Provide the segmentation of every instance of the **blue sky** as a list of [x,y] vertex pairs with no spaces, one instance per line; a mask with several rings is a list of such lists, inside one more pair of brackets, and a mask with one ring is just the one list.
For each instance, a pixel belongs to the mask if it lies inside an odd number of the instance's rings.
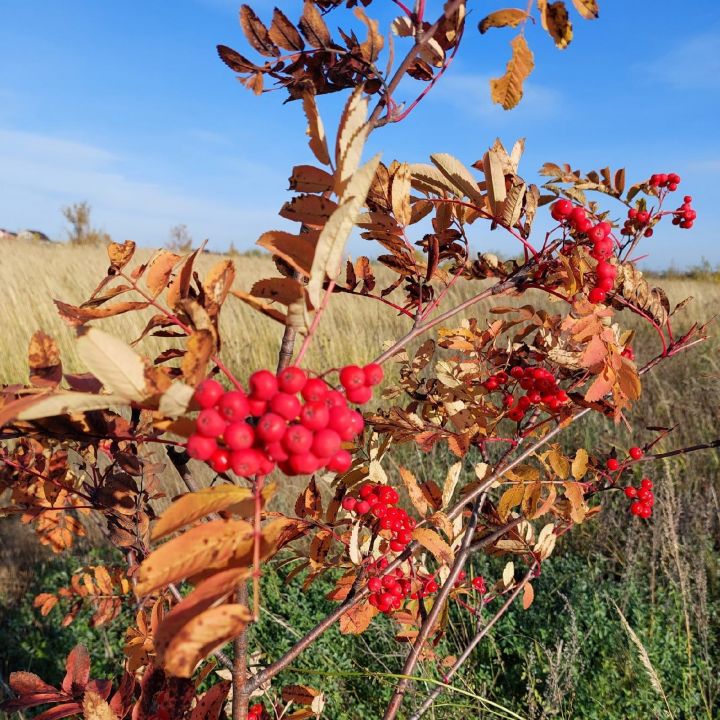
[[[236,19],[239,4],[233,0],[155,0],[132,3],[107,0],[0,0],[3,50],[0,67],[0,226],[12,229],[36,227],[59,239],[63,234],[62,206],[85,198],[93,205],[95,222],[118,240],[133,239],[144,245],[161,245],[173,224],[186,223],[196,240],[208,238],[212,248],[249,248],[264,230],[285,226],[275,213],[286,198],[291,165],[312,161],[304,140],[304,118],[297,102],[283,106],[280,92],[256,97],[242,87],[216,57],[214,46],[222,42],[250,55]],[[498,135],[508,146],[519,136],[528,140],[520,173],[532,181],[543,161],[568,162],[580,169],[626,166],[633,182],[656,172],[677,172],[684,178],[680,190],[694,195],[699,217],[691,233],[668,227],[646,245],[652,267],[692,264],[704,257],[720,263],[717,227],[720,220],[720,142],[717,131],[720,108],[720,3],[715,0],[636,2],[600,0],[601,19],[587,23],[574,14],[575,39],[568,50],[560,53],[538,27],[527,32],[537,61],[522,105],[509,114],[491,105],[486,80],[503,72],[513,31],[499,30],[480,37],[475,28],[482,14],[477,9],[469,23],[467,42],[444,80],[404,123],[377,131],[369,150],[382,150],[384,160],[425,161],[430,152],[449,152],[472,164]],[[512,249],[500,236],[480,230],[476,249]],[[368,13],[386,19],[395,14],[390,0],[375,0]],[[321,110],[330,131],[338,106],[334,99],[322,99]],[[274,3],[262,0],[251,5],[268,21]],[[401,85],[399,99],[413,99],[418,83]],[[301,2],[279,3],[289,16],[298,17]],[[357,239],[350,247],[354,253],[372,253],[372,249]]]

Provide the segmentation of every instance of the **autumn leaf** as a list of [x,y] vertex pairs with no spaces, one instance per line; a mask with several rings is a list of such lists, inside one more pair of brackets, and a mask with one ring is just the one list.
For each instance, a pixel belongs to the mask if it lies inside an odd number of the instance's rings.
[[189,577],[205,570],[224,567],[235,555],[242,554],[252,546],[254,532],[252,524],[242,520],[215,520],[190,529],[182,535],[163,544],[146,558],[141,565],[137,575],[138,581],[135,589],[138,596],[143,596],[170,583]]
[[513,8],[494,11],[480,21],[478,27],[481,34],[483,34],[492,28],[511,27],[516,27],[523,22],[527,20],[529,16],[525,10]]
[[[254,513],[255,505],[253,489],[226,484],[204,488],[195,492],[185,494],[171,504],[162,515],[153,528],[152,539],[157,540],[212,513],[224,511],[246,517],[251,517]],[[276,487],[274,483],[265,485],[262,492],[263,502],[267,502],[273,494]]]
[[108,391],[127,400],[142,400],[146,394],[145,365],[141,357],[122,341],[96,328],[82,328],[78,331],[77,346],[78,354],[84,364],[103,384]]
[[161,250],[150,259],[146,272],[144,276],[145,282],[152,296],[156,297],[166,288],[173,270],[180,260],[180,256],[167,250]]
[[363,601],[351,607],[340,616],[339,623],[340,632],[344,634],[361,634],[368,628],[373,618],[379,611],[367,601]]
[[107,252],[113,271],[116,273],[122,270],[133,257],[136,247],[136,243],[130,240],[126,240],[123,244],[112,242],[108,245]]
[[573,37],[572,25],[569,19],[568,11],[564,0],[548,3],[544,0],[538,3],[541,11],[541,17],[542,27],[548,32],[559,49],[565,49],[570,43]]
[[597,0],[573,0],[573,3],[578,13],[584,18],[590,20],[599,18],[599,10]]
[[440,565],[449,565],[452,563],[454,556],[452,549],[435,531],[425,528],[417,528],[412,532],[412,537],[433,554]]
[[330,165],[330,159],[324,127],[317,106],[314,95],[309,92],[303,93],[302,103],[305,114],[308,121],[307,134],[309,137],[309,145],[311,150],[319,162],[325,165]]
[[414,474],[408,469],[401,466],[399,469],[399,474],[407,490],[411,501],[421,517],[425,517],[430,510],[430,506]]
[[276,7],[273,13],[273,18],[269,32],[270,39],[277,45],[282,48],[292,51],[302,51],[305,47],[302,37],[295,26],[285,15],[281,10]]
[[30,371],[30,382],[36,387],[55,387],[62,381],[62,364],[58,347],[54,339],[38,329],[31,337],[28,352],[28,363]]
[[198,663],[214,651],[238,635],[246,626],[253,616],[248,608],[240,604],[226,604],[205,611],[192,618],[171,637],[162,651],[158,650],[158,657],[165,670],[172,675],[187,678],[191,677]]
[[523,83],[532,71],[534,64],[533,55],[523,35],[519,35],[511,41],[512,55],[507,65],[505,74],[500,78],[490,80],[491,96],[494,102],[499,104],[506,110],[514,108],[519,102],[523,95]]
[[268,57],[277,57],[281,54],[279,49],[272,41],[268,30],[265,25],[261,22],[253,10],[247,5],[242,5],[240,11],[240,23],[243,31],[250,45],[261,54]]
[[525,491],[525,487],[521,484],[514,484],[505,491],[498,502],[497,511],[499,516],[502,521],[506,520],[512,508],[520,505],[524,497]]
[[303,14],[299,22],[300,30],[310,45],[315,48],[323,48],[331,45],[332,39],[329,31],[320,13],[312,0],[305,0]]
[[116,715],[113,711],[110,706],[98,693],[91,690],[87,690],[84,695],[83,700],[83,716],[84,720],[118,720]]

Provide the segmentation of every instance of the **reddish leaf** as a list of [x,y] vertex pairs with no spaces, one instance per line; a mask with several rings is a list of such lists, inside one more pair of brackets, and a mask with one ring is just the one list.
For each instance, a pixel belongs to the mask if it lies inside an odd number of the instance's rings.
[[67,672],[62,684],[62,689],[66,692],[74,696],[82,694],[90,678],[90,659],[87,649],[82,645],[78,645],[69,653],[66,663],[66,668]]

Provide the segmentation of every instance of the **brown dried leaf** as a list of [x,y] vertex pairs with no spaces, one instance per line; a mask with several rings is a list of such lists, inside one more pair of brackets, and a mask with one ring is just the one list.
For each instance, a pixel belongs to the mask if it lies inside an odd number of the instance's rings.
[[279,57],[281,53],[279,49],[271,39],[267,28],[248,5],[242,5],[240,11],[240,21],[241,27],[248,41],[253,48],[261,54],[268,57]]
[[324,170],[310,165],[300,165],[294,167],[290,178],[289,179],[290,189],[300,193],[323,193],[331,190],[334,183],[334,179],[332,175]]
[[107,251],[113,273],[114,274],[118,272],[124,268],[132,258],[134,254],[136,246],[135,241],[127,240],[122,244],[113,242],[108,245]]
[[150,259],[145,277],[145,282],[153,297],[157,297],[165,288],[171,276],[173,269],[180,259],[180,256],[167,250],[161,250]]
[[511,27],[516,27],[528,19],[529,16],[525,10],[513,8],[494,11],[480,21],[478,28],[481,34],[492,28]]
[[584,18],[590,20],[599,18],[599,9],[597,0],[572,0],[577,12]]
[[256,282],[250,291],[253,296],[276,302],[289,307],[303,297],[304,287],[301,283],[294,279],[290,278],[269,278]]
[[216,49],[220,58],[229,68],[238,73],[245,73],[257,70],[257,66],[233,49],[223,45],[218,45]]
[[265,248],[275,255],[281,258],[293,268],[306,277],[309,277],[316,246],[318,234],[314,232],[303,233],[296,235],[281,231],[270,231],[263,234],[257,241],[258,245]]
[[559,49],[565,49],[570,43],[573,37],[572,25],[569,19],[568,11],[564,1],[560,0],[548,4],[543,0],[540,4],[542,24],[543,28],[548,32]]
[[340,616],[339,623],[340,632],[344,634],[360,634],[368,628],[373,618],[379,611],[367,601],[363,601],[353,606]]
[[58,347],[54,339],[38,329],[31,338],[28,351],[28,362],[30,373],[30,383],[36,387],[56,387],[62,379],[62,364]]
[[399,469],[400,476],[406,488],[411,501],[413,505],[421,517],[425,517],[431,509],[414,474],[409,470],[401,466]]
[[312,93],[307,92],[303,94],[302,102],[305,114],[308,121],[308,127],[306,133],[309,137],[309,145],[311,150],[319,162],[325,165],[330,165],[330,159],[324,127],[316,104],[315,97]]
[[64,321],[70,325],[76,326],[80,326],[92,320],[113,317],[128,312],[145,309],[150,304],[147,302],[136,301],[120,302],[104,307],[79,307],[70,305],[57,300],[53,300],[56,306],[60,315]]
[[312,0],[305,0],[303,15],[299,22],[300,30],[310,45],[315,48],[324,48],[329,47],[332,43],[332,39],[329,31],[319,11]]
[[507,65],[505,74],[500,78],[491,79],[490,83],[492,100],[507,110],[514,108],[519,102],[523,95],[523,83],[532,71],[534,64],[533,55],[523,35],[519,35],[511,41],[512,55]]
[[278,7],[274,8],[273,18],[269,32],[270,39],[277,45],[282,48],[292,51],[302,51],[305,46],[303,40],[294,24],[290,21]]

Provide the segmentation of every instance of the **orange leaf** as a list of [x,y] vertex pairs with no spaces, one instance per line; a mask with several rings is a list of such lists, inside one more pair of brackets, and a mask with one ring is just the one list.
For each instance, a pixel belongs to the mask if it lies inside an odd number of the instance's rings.
[[448,565],[452,563],[454,555],[452,550],[448,543],[443,540],[439,534],[432,530],[425,528],[417,528],[412,532],[413,539],[417,540],[421,545],[431,552],[438,562],[438,563]]
[[368,628],[373,618],[379,611],[368,602],[364,601],[350,608],[340,616],[339,622],[340,632],[344,634],[361,634]]

